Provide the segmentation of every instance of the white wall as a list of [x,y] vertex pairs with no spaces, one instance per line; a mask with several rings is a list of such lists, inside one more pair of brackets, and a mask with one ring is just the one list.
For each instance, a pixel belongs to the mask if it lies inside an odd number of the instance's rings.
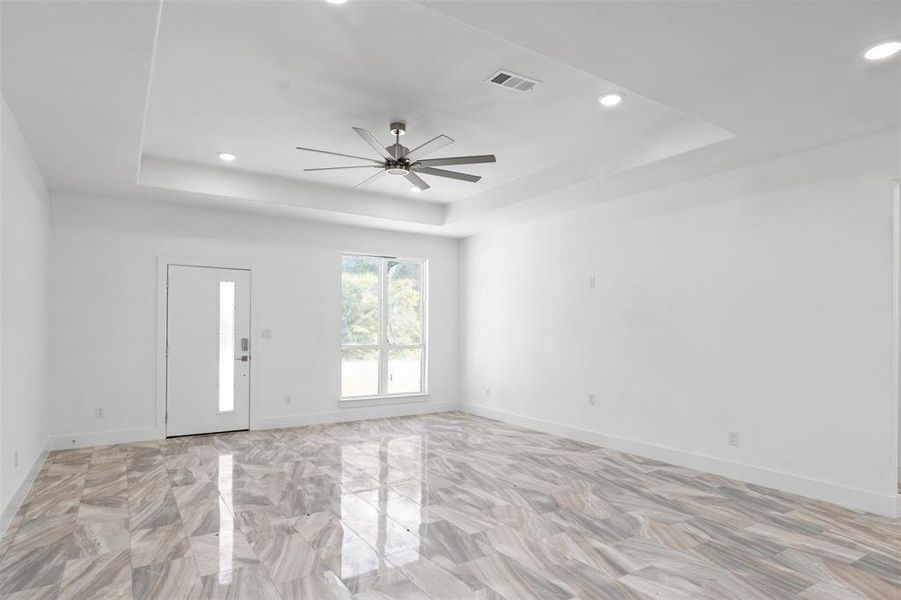
[[[822,174],[861,151],[861,140],[843,149],[794,157],[472,238],[460,245],[456,240],[127,201],[54,194],[51,230],[51,428],[58,444],[103,443],[158,435],[156,375],[157,256],[195,256],[250,264],[254,272],[254,425],[264,427],[455,407],[460,398],[475,412],[869,510],[888,513],[895,505],[897,454],[897,401],[891,385],[891,187],[882,167],[833,180]],[[427,403],[359,409],[338,407],[339,256],[342,250],[424,256],[431,261],[431,397]],[[873,145],[883,164],[898,164],[896,146]],[[727,446],[727,431],[739,430],[740,446]],[[271,341],[259,338],[263,327],[274,331]],[[295,396],[294,407],[282,404],[286,392]],[[93,419],[97,406],[105,408],[106,419]]]
[[[892,186],[887,177],[871,174],[756,191],[807,161],[825,160],[823,152],[796,157],[464,240],[461,254],[464,400],[474,412],[886,514],[894,512],[897,456],[897,401],[891,384]],[[897,165],[897,136],[873,141],[874,163]],[[739,431],[739,447],[728,446],[728,431]],[[840,148],[828,151],[830,161],[843,153]],[[596,405],[588,405],[588,394],[596,394]],[[895,154],[886,164],[884,150]]]
[[[458,377],[458,240],[417,235],[147,203],[52,194],[51,399],[55,445],[103,443],[151,437],[157,433],[157,256],[210,258],[249,265],[253,272],[252,323],[253,331],[252,426],[270,427],[442,409],[456,406]],[[430,397],[423,403],[363,408],[339,408],[340,366],[340,257],[342,250],[428,258],[430,267]],[[94,408],[105,408],[105,419],[94,419]],[[261,329],[272,329],[272,339],[261,339]],[[284,394],[293,395],[293,405],[284,405]]]
[[[48,434],[46,397],[48,242],[50,194],[12,115],[1,98],[2,110],[0,121],[2,144],[0,171],[0,458],[0,514],[5,511],[44,450]],[[0,522],[0,532],[6,525]]]

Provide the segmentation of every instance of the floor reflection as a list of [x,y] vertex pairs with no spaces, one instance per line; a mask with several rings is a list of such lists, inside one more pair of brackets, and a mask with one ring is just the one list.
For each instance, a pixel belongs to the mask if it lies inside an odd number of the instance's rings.
[[[391,487],[397,484],[422,484],[425,479],[424,443],[421,435],[383,439],[376,443],[371,442],[341,445],[341,482],[340,520],[357,536],[346,537],[342,555],[340,578],[358,576],[366,569],[373,571],[387,566],[383,558],[397,554],[400,563],[416,560],[421,540],[412,532],[419,530],[422,509],[413,499],[402,495]],[[360,548],[356,539],[360,539],[377,551],[377,560],[367,563],[360,560]]]
[[196,437],[52,453],[0,546],[0,598],[162,598],[316,599],[453,598],[733,598],[896,598],[896,540],[901,538],[901,524],[718,477],[461,414],[446,414]]
[[[219,571],[218,575],[220,584],[228,584],[232,582],[232,567],[234,556],[234,518],[227,506],[220,506],[219,515]],[[232,481],[234,462],[232,454],[219,455],[217,481],[219,493],[222,497],[221,503],[229,506],[233,502],[232,487]]]

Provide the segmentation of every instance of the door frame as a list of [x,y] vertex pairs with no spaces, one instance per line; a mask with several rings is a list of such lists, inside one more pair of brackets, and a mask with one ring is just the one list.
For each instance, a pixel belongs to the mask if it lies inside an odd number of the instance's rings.
[[[251,339],[251,356],[253,356],[253,271],[249,263],[239,260],[159,255],[157,259],[157,384],[156,428],[161,439],[167,438],[167,425],[166,421],[168,370],[167,355],[168,320],[168,270],[170,266],[179,266],[243,270],[248,271],[250,282],[249,326]],[[253,359],[249,363],[248,406],[248,430],[253,429]]]

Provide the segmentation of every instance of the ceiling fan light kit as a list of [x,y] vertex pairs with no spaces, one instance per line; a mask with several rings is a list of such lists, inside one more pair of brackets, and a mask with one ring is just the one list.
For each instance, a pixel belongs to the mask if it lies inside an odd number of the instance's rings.
[[381,157],[377,159],[297,146],[298,150],[320,153],[366,161],[373,164],[303,169],[306,171],[324,171],[366,168],[376,168],[381,170],[357,184],[357,188],[365,186],[387,174],[403,177],[419,191],[427,190],[431,186],[418,175],[421,174],[475,183],[482,177],[433,167],[438,166],[493,163],[497,161],[494,154],[426,159],[425,157],[453,143],[453,139],[445,135],[439,135],[416,147],[411,150],[400,143],[400,137],[406,134],[406,123],[402,121],[390,122],[389,130],[395,138],[394,144],[382,147],[378,140],[370,131],[356,127],[352,129]]

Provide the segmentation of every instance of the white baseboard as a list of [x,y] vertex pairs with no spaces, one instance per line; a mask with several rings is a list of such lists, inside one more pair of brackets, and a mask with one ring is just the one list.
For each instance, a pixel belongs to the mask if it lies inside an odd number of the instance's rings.
[[34,482],[37,476],[44,464],[51,449],[49,438],[45,443],[44,447],[36,458],[23,481],[22,481],[17,490],[0,514],[0,540],[2,538]]
[[773,488],[795,494],[889,517],[901,516],[901,498],[898,494],[884,495],[874,492],[852,488],[829,482],[726,460],[708,455],[682,450],[583,429],[473,404],[465,403],[460,408],[465,412],[536,430],[665,462],[675,465],[712,473],[755,484]]
[[[294,427],[307,425],[350,421],[459,410],[460,406],[456,403],[406,402],[396,404],[368,406],[357,406],[345,408],[338,411],[273,417],[258,418],[251,426],[252,430]],[[96,432],[59,435],[51,437],[48,442],[50,450],[56,450],[165,439],[165,432],[157,428],[128,429]]]
[[258,418],[251,429],[271,429],[330,423],[347,422],[361,420],[403,416],[433,413],[460,410],[460,404],[448,402],[443,403],[421,402],[384,405],[349,407],[336,411],[275,417]]
[[[439,403],[424,402],[374,406],[357,406],[329,412],[260,418],[251,426],[254,430],[292,427],[461,410],[482,416],[564,437],[664,461],[676,465],[713,473],[856,509],[892,517],[901,516],[901,495],[886,495],[792,474],[730,461],[707,455],[578,428],[473,404]],[[138,429],[63,435],[50,438],[41,456],[16,494],[24,497],[49,450],[163,439],[164,433],[157,428]],[[11,502],[0,518],[0,532],[5,528],[18,506],[18,502]]]
[[97,446],[162,439],[164,435],[163,431],[157,428],[143,428],[128,430],[117,430],[87,433],[77,433],[54,436],[50,439],[51,450],[56,450]]

